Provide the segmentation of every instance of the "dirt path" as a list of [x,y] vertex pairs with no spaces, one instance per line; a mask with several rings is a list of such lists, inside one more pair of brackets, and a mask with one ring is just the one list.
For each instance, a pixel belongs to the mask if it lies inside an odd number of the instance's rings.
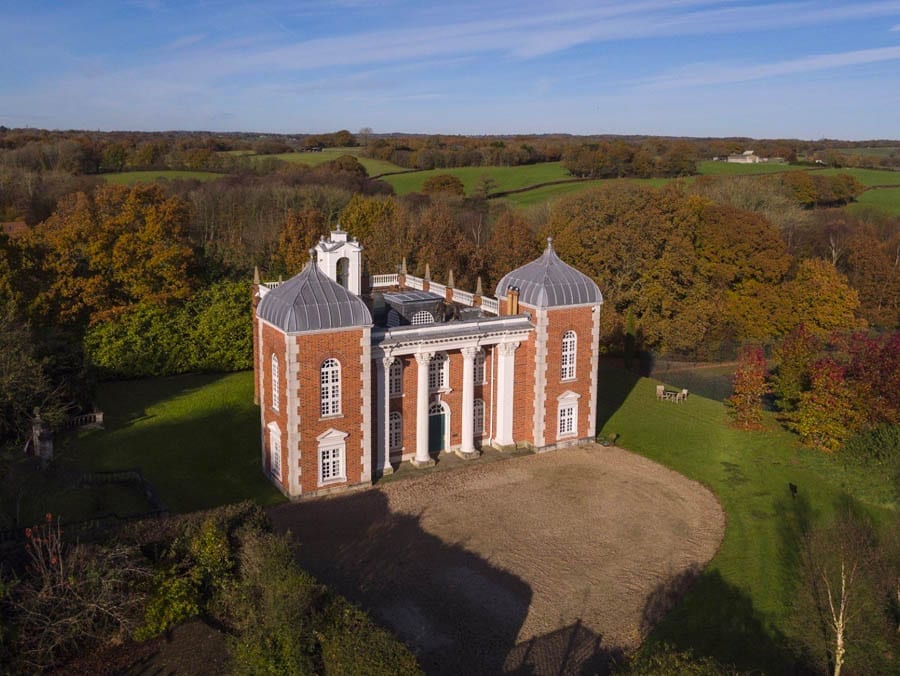
[[590,445],[424,476],[345,496],[282,506],[271,511],[276,527],[291,530],[300,544],[298,557],[302,565],[369,610],[414,649],[428,673],[571,673],[602,670],[621,653],[637,647],[649,628],[645,612],[656,589],[682,571],[705,564],[714,555],[724,533],[724,514],[712,493],[695,482],[639,456],[620,449]]

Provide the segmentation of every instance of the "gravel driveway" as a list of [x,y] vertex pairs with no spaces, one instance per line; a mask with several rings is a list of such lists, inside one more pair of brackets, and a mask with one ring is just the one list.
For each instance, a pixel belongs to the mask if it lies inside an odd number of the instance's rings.
[[298,558],[303,566],[368,610],[414,650],[427,673],[575,673],[603,671],[622,653],[636,648],[648,630],[647,609],[659,605],[652,592],[683,571],[707,564],[724,536],[725,517],[715,496],[701,485],[644,458],[620,449],[589,445],[433,473],[342,496],[280,506],[270,513],[278,529],[291,530],[299,544]]

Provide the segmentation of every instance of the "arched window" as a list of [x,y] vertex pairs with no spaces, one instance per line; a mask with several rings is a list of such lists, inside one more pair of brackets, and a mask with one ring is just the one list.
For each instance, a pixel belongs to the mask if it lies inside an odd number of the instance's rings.
[[341,384],[340,363],[335,359],[331,358],[324,361],[320,369],[320,383],[321,387],[320,410],[321,417],[339,415],[341,412]]
[[562,341],[561,364],[561,380],[573,380],[576,376],[576,348],[577,340],[575,332],[570,330],[563,335]]
[[473,433],[476,435],[481,435],[484,431],[485,407],[483,399],[475,399],[473,403],[473,420],[474,418]]
[[484,384],[485,380],[485,353],[480,349],[476,354],[474,360],[474,374],[473,379],[475,384],[478,385]]
[[401,361],[398,357],[391,365],[389,371],[389,396],[394,397],[402,396],[402,386],[403,366]]
[[429,389],[433,392],[443,390],[447,388],[448,378],[448,369],[449,361],[446,353],[442,352],[437,352],[429,363]]
[[279,394],[280,390],[279,373],[279,361],[276,355],[273,353],[271,357],[271,381],[272,387],[271,396],[272,408],[277,411],[280,406],[280,398]]
[[395,411],[390,414],[389,419],[389,449],[393,451],[401,449],[403,444],[402,431],[402,414]]
[[410,321],[412,325],[422,325],[434,323],[434,316],[429,312],[425,310],[414,313]]
[[336,282],[341,286],[348,289],[350,262],[346,256],[338,259],[336,266]]

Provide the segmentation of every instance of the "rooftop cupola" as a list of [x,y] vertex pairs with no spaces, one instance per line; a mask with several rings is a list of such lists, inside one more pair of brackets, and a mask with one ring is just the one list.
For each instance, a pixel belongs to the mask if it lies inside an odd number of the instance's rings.
[[598,286],[592,279],[561,260],[553,249],[552,238],[547,238],[547,248],[539,258],[510,272],[501,279],[496,288],[496,297],[506,298],[508,289],[513,288],[518,290],[518,303],[537,308],[559,307],[592,304],[602,304],[603,300]]
[[362,262],[362,246],[338,225],[337,229],[333,230],[328,238],[322,237],[315,247],[317,254],[318,266],[328,277],[358,296],[361,292]]
[[362,299],[327,275],[322,269],[321,262],[317,265],[315,261],[316,249],[310,249],[310,261],[300,273],[265,294],[257,306],[257,316],[287,333],[323,330],[372,325],[372,316]]

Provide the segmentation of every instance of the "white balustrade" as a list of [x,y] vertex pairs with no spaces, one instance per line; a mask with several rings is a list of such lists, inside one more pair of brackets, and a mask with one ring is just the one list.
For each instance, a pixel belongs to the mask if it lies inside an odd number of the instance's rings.
[[458,289],[452,289],[452,300],[468,306],[473,306],[474,302],[474,294]]
[[398,284],[398,274],[380,274],[371,276],[371,285],[373,288],[394,286]]
[[447,287],[445,285],[434,282],[429,282],[429,291],[442,297],[446,297],[446,291]]
[[410,275],[405,275],[405,285],[413,289],[422,290],[424,287],[424,280],[420,278]]
[[483,311],[498,315],[500,314],[500,300],[484,297],[482,297],[482,302],[481,307]]

